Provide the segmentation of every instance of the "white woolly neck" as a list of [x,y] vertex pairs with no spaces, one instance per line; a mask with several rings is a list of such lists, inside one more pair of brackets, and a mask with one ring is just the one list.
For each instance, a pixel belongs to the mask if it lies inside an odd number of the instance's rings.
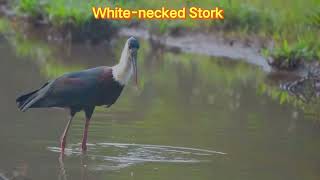
[[116,65],[112,67],[112,74],[114,79],[122,85],[126,85],[130,79],[132,74],[133,74],[133,68],[131,62],[129,58],[129,52],[128,43],[127,41],[122,51],[119,63]]

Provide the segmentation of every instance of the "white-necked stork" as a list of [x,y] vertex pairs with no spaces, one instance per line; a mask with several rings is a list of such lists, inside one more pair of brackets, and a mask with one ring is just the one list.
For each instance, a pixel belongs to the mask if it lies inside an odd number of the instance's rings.
[[124,87],[127,83],[132,75],[134,75],[135,84],[137,85],[137,52],[139,48],[139,43],[135,37],[130,37],[126,42],[121,55],[120,62],[116,65],[111,67],[103,66],[98,67],[77,72],[68,73],[46,83],[40,88],[32,92],[23,95],[17,98],[16,101],[19,108],[23,112],[30,108],[40,108],[57,107],[70,109],[70,118],[65,128],[60,140],[61,152],[64,152],[67,134],[74,116],[78,112],[82,110],[85,112],[86,121],[83,134],[82,145],[82,150],[87,151],[87,137],[90,120],[96,106],[101,106],[105,105],[109,107],[116,102]]

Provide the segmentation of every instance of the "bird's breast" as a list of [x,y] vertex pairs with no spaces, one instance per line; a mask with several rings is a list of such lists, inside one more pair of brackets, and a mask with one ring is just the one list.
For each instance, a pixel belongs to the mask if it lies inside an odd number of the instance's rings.
[[119,83],[113,79],[109,79],[101,82],[101,85],[97,93],[98,95],[97,100],[97,104],[100,105],[110,105],[114,104],[120,95],[122,91],[124,86]]

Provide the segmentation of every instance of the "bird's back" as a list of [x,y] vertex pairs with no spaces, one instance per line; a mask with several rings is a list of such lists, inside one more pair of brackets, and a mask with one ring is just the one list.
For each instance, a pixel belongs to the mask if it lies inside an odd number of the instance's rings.
[[109,106],[113,104],[117,99],[121,93],[124,86],[114,80],[112,73],[112,68],[104,66],[95,68],[89,69],[77,72],[68,73],[48,83],[37,91],[34,91],[32,95],[30,95],[31,100],[24,95],[24,99],[30,101],[23,105],[22,109],[36,107],[68,107],[80,110],[86,107],[98,106],[105,105]]

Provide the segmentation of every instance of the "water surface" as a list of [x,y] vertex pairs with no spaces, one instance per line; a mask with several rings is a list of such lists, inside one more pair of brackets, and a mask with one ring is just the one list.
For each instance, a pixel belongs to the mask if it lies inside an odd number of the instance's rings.
[[89,149],[87,155],[81,155],[79,147],[84,123],[83,113],[79,113],[73,122],[68,141],[67,154],[63,162],[59,161],[58,140],[67,122],[68,115],[66,111],[54,109],[36,109],[23,113],[18,111],[14,101],[18,94],[34,89],[48,80],[65,72],[102,65],[111,65],[117,63],[125,38],[116,38],[110,43],[97,45],[77,44],[61,45],[15,37],[2,36],[0,42],[1,65],[0,70],[1,85],[0,102],[1,121],[0,130],[0,177],[27,179],[95,179],[193,179],[249,180],[278,179],[319,179],[320,151],[320,133],[317,119],[305,117],[303,112],[287,104],[281,104],[266,94],[259,93],[259,88],[266,80],[266,74],[257,67],[239,62],[193,54],[172,52],[150,46],[148,42],[142,41],[138,61],[139,67],[140,86],[139,90],[134,89],[131,84],[127,86],[116,104],[109,108],[98,108],[94,114],[89,134]]

